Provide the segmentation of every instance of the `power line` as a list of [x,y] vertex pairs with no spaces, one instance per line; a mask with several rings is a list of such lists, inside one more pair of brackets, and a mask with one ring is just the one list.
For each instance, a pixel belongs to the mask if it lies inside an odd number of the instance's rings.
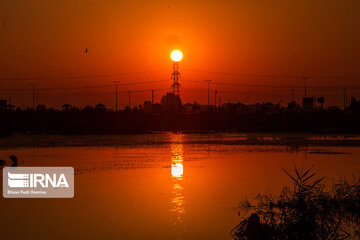
[[[105,95],[109,95],[114,94],[114,92],[106,91],[107,92],[102,92],[84,93],[71,93],[61,94],[59,95],[66,96],[71,96],[75,95],[84,96],[84,95],[88,96]],[[142,93],[147,92],[151,93],[153,91],[157,91],[170,90],[173,88],[160,88],[158,89],[154,89],[136,90],[130,90],[131,94],[136,93]],[[118,91],[118,94],[124,94],[124,95],[129,93],[129,91]],[[54,94],[40,94],[43,96],[54,96]],[[23,95],[32,95],[29,93],[25,94],[20,94]]]
[[273,78],[301,78],[301,76],[295,75],[284,75],[266,74],[256,74],[238,73],[233,72],[217,71],[198,70],[192,69],[183,69],[183,71],[195,72],[204,73],[216,74],[223,75],[243,76],[246,77],[254,77]]
[[[27,77],[10,78],[12,77],[6,78],[0,78],[0,81],[29,81],[44,80],[79,79],[93,78],[112,77],[122,76],[127,75],[146,74],[167,71],[170,69],[161,69],[159,70],[140,71],[128,72],[117,73],[111,74],[104,74],[82,75],[65,76],[49,77],[32,77],[26,78]],[[297,75],[293,75],[271,74],[258,74],[240,73],[236,72],[216,71],[201,70],[193,69],[183,69],[183,71],[193,72],[206,73],[224,75],[240,76],[247,77],[273,78],[303,78],[303,76]],[[314,78],[326,78],[337,79],[352,78],[350,79],[356,78],[360,78],[360,75],[310,75],[307,77]]]
[[[248,93],[252,91],[246,90],[225,90],[217,89],[218,93],[243,93]],[[183,91],[190,92],[202,92],[207,94],[208,90],[206,89],[205,89],[185,88],[187,87],[181,89],[185,90]],[[280,93],[284,93],[288,91],[287,89],[280,89],[282,90],[272,91],[266,91],[268,90],[260,91],[255,91],[261,93],[266,92],[270,92],[276,94]]]
[[[295,75],[291,75],[271,74],[258,74],[238,73],[235,72],[217,71],[199,70],[193,69],[183,69],[183,71],[206,73],[224,75],[242,76],[245,77],[252,77],[271,78],[302,78],[305,76]],[[310,75],[307,77],[312,78],[330,78],[335,79],[354,78],[360,78],[360,75]]]
[[[212,81],[212,83],[217,85],[247,87],[261,88],[265,88],[284,89],[281,91],[288,91],[288,89],[292,89],[305,88],[302,86],[294,86],[272,85],[266,85],[246,84],[236,83],[216,82]],[[90,89],[107,88],[114,87],[116,84],[109,84],[107,85],[84,86],[74,87],[66,87],[44,88],[37,88],[38,91],[44,91],[67,90]],[[342,90],[343,88],[350,89],[360,89],[360,86],[333,86],[329,87],[323,86],[313,86],[311,87],[306,87],[309,89],[319,89],[338,90]],[[13,94],[27,95],[26,92],[31,92],[33,88],[25,88],[21,89],[14,89],[0,90],[0,93],[5,94],[9,94],[13,95]],[[142,84],[169,81],[168,79],[164,80],[150,81],[145,82],[129,83],[118,84],[118,86],[128,86]],[[219,91],[226,92],[245,92],[243,91],[239,91],[233,90],[229,91],[227,90],[218,89]],[[183,90],[198,91],[204,91],[199,89],[193,89],[184,87]],[[194,81],[188,80],[184,82],[194,82],[203,84],[206,82],[200,81]],[[135,90],[134,92],[146,92],[152,90]],[[26,93],[24,94],[20,94],[20,92]],[[124,93],[123,91],[118,93]],[[154,90],[159,90],[157,89],[151,89]],[[162,88],[161,90],[166,88]],[[40,94],[43,95],[45,94]]]
[[[29,81],[44,80],[79,79],[93,78],[112,77],[122,76],[127,75],[146,74],[167,71],[170,69],[162,69],[160,70],[138,71],[130,72],[126,72],[110,74],[104,74],[82,75],[65,76],[49,77],[32,77],[26,78],[27,77],[10,78],[12,77],[6,78],[0,78],[0,81]],[[271,74],[259,74],[239,73],[235,72],[217,71],[200,70],[194,69],[183,69],[183,71],[193,72],[206,73],[224,75],[240,76],[247,77],[275,78],[301,78],[304,76],[297,75],[293,75]],[[360,75],[309,75],[310,78],[326,78],[337,79],[352,78],[350,79],[356,78],[360,78]]]
[[23,81],[29,81],[44,80],[71,79],[97,78],[108,77],[113,77],[126,75],[143,74],[153,73],[157,72],[168,71],[168,69],[165,69],[161,70],[155,70],[131,72],[127,72],[110,74],[105,74],[85,75],[68,76],[54,77],[41,77],[21,78],[0,78],[0,81],[18,81],[16,80]]
[[[294,88],[304,88],[304,86],[283,85],[277,85],[259,84],[255,84],[235,83],[230,83],[222,81],[212,81],[212,84],[221,85],[235,86],[248,87],[270,88],[287,88],[285,89]],[[345,87],[349,89],[360,89],[360,86],[350,85],[346,86],[308,86],[305,88],[310,89],[342,89]],[[199,80],[200,81],[194,80],[183,80],[184,82],[188,82],[199,83],[204,84],[204,82]]]
[[[43,91],[60,90],[70,90],[83,89],[102,88],[113,87],[116,85],[114,84],[109,84],[105,85],[100,85],[88,86],[70,87],[62,87],[44,88],[39,88],[37,89]],[[146,81],[130,83],[116,84],[119,86],[124,86],[135,85],[146,84],[162,82],[169,81],[167,78],[166,80],[162,80]],[[24,91],[28,91],[32,90],[28,88],[23,88],[21,89],[14,89],[0,90],[0,92],[10,92],[14,91],[15,92]]]
[[[277,94],[285,94],[289,91],[288,89],[274,90],[270,91],[266,90],[261,91],[255,90],[251,91],[252,90],[225,90],[217,89],[218,93],[237,94],[244,94],[249,93],[251,92],[253,95],[258,93],[259,95],[270,94],[276,95]],[[114,92],[108,91],[104,92],[96,92],[84,93],[86,92],[78,93],[59,93],[55,95],[64,96],[94,96],[98,95],[101,96],[114,94]],[[157,89],[135,90],[130,92],[133,93],[143,93],[148,92],[151,94],[152,90],[157,91],[161,91],[170,90],[173,88],[159,88],[161,89]],[[184,91],[184,93],[189,92],[197,92],[205,94],[207,94],[207,89],[203,89],[185,88],[187,87],[181,89],[185,90]],[[32,96],[32,94],[29,90],[29,92],[25,92],[17,93],[16,92],[2,93],[3,94],[17,96]],[[45,96],[54,96],[54,93],[42,93],[38,95]],[[128,94],[128,91],[118,91],[118,94]],[[328,92],[327,96],[339,96],[339,94],[329,94]],[[342,92],[343,92],[343,89],[337,89]]]

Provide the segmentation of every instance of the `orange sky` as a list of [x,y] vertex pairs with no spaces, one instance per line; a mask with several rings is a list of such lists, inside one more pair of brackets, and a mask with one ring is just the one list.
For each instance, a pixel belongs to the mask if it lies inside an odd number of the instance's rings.
[[[114,106],[114,88],[59,90],[43,90],[47,88],[107,85],[116,80],[126,83],[160,80],[154,83],[120,86],[119,91],[154,89],[170,87],[172,66],[169,56],[172,49],[178,48],[185,54],[180,66],[182,77],[182,97],[185,102],[197,101],[207,103],[207,86],[203,80],[210,79],[214,82],[265,85],[281,85],[286,87],[277,89],[264,87],[234,86],[221,84],[211,85],[211,90],[218,89],[223,103],[229,100],[247,103],[270,101],[287,103],[290,99],[290,89],[285,86],[303,86],[302,78],[270,77],[250,77],[239,75],[217,74],[207,71],[252,74],[311,76],[360,76],[360,2],[356,0],[308,0],[276,1],[254,0],[230,1],[116,1],[109,0],[94,1],[30,1],[16,0],[0,2],[0,91],[2,99],[11,96],[13,104],[29,106],[32,100],[29,84],[36,83],[39,89],[39,102],[58,107],[65,102],[80,106],[101,102],[110,107]],[[309,89],[309,94],[315,96],[324,95],[328,104],[342,105],[343,97],[342,86],[360,86],[359,77],[329,78],[310,77],[308,86],[339,86],[338,90]],[[152,97],[150,91],[132,94],[132,104],[139,104]],[[62,79],[58,77],[101,75],[145,71],[155,72],[87,78]],[[119,106],[127,105],[128,95],[121,93],[119,97]],[[356,88],[348,90],[349,95],[360,97],[360,90]],[[53,78],[57,79],[19,80],[19,78]],[[304,91],[298,88],[295,93],[299,100]],[[165,91],[154,94],[157,102]],[[203,70],[203,74],[188,70]],[[15,89],[24,90],[15,92],[8,91]],[[88,53],[83,52],[88,47]]]

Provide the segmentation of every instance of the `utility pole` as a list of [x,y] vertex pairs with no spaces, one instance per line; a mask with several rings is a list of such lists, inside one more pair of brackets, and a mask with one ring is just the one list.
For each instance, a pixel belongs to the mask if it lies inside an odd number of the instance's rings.
[[131,91],[128,91],[129,103],[129,110],[131,107]]
[[39,98],[39,91],[36,91],[36,104],[38,107],[39,104],[39,100],[38,102]]
[[216,98],[217,96],[218,91],[216,89],[215,92],[215,109],[217,105],[217,101],[216,100],[218,99]]
[[344,88],[343,90],[344,94],[344,109],[345,111],[347,105],[346,96],[346,91],[348,90]]
[[36,84],[29,84],[32,88],[33,102],[33,110],[35,110],[35,88]]
[[154,105],[154,91],[156,90],[151,90],[152,92],[152,105]]
[[296,102],[294,100],[294,97],[295,89],[291,89],[292,95],[292,102]]
[[304,80],[304,84],[305,98],[307,94],[307,83],[308,77],[303,77],[302,79]]
[[208,110],[210,110],[210,96],[209,98],[210,94],[210,89],[209,88],[211,80],[205,80],[208,84]]
[[113,81],[111,82],[115,83],[115,109],[117,113],[118,109],[118,105],[117,107],[118,102],[117,97],[118,93],[117,95],[117,84],[121,81]]

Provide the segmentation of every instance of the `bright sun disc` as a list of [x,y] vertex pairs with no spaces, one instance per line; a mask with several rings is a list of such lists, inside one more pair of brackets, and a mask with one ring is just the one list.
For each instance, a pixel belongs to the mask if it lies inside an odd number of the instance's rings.
[[176,62],[178,62],[182,59],[183,55],[181,51],[177,50],[175,50],[171,52],[171,59]]

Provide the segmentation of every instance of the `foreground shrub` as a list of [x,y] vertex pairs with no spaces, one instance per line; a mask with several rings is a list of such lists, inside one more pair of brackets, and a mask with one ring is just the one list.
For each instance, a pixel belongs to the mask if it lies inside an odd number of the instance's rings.
[[258,195],[253,204],[247,200],[240,203],[241,211],[245,214],[245,218],[231,231],[231,236],[236,240],[286,240],[284,239],[294,240],[298,239],[305,240],[319,240],[360,239],[359,217],[360,213],[360,179],[354,178],[350,181],[343,179],[335,183],[329,188],[322,184],[323,178],[316,178],[315,173],[312,173],[310,169],[299,171],[295,166],[295,174],[291,175],[285,169],[284,171],[291,179],[294,185],[290,188],[285,186],[279,195],[272,194]]

